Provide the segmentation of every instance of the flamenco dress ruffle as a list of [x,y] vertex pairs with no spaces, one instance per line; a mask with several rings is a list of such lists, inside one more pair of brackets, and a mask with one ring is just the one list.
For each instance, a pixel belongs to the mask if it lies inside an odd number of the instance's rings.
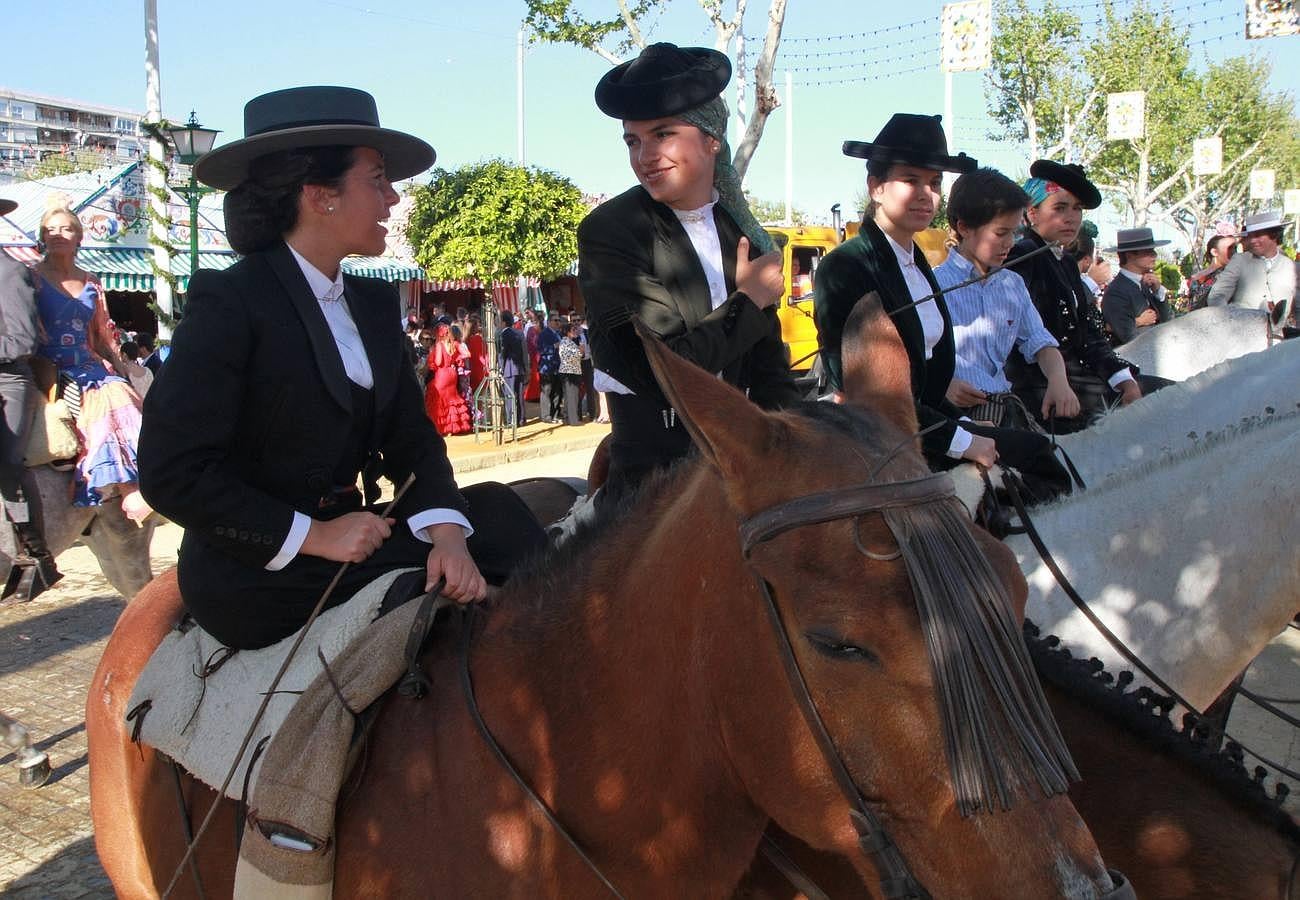
[[113,494],[109,486],[138,482],[137,444],[141,426],[141,401],[126,379],[111,373],[100,363],[90,362],[77,367],[61,369],[61,379],[75,383],[80,392],[80,410],[75,420],[84,444],[84,451],[76,466],[74,506],[97,506]]

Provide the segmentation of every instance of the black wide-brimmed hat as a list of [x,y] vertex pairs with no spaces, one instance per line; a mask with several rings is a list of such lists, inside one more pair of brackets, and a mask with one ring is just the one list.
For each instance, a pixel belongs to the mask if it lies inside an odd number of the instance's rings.
[[872,142],[844,141],[842,151],[845,155],[877,162],[912,165],[933,170],[966,173],[973,171],[978,167],[978,161],[961,152],[955,157],[950,155],[939,115],[894,113]]
[[595,90],[595,101],[601,111],[618,120],[643,121],[677,115],[700,106],[719,96],[728,83],[732,73],[731,63],[725,54],[713,49],[694,47],[679,47],[670,43],[656,43],[644,48],[636,58],[613,68],[602,76]]
[[244,108],[244,138],[219,147],[199,158],[193,169],[195,178],[208,186],[231,191],[245,181],[250,163],[256,158],[276,151],[325,146],[361,146],[373,148],[383,154],[387,177],[394,182],[418,174],[433,165],[436,155],[431,145],[412,135],[381,127],[374,98],[367,92],[353,88],[329,86],[307,86],[281,90],[261,95],[249,101]]
[[1094,209],[1101,205],[1102,199],[1100,192],[1087,177],[1083,168],[1076,164],[1064,164],[1051,160],[1041,159],[1031,163],[1030,176],[1059,186],[1074,195],[1085,209]]
[[18,206],[17,202],[4,198],[0,198],[0,216],[6,215],[15,210]]
[[1169,244],[1171,240],[1154,240],[1152,229],[1143,227],[1141,228],[1121,229],[1117,231],[1117,242],[1115,246],[1106,249],[1105,252],[1129,252],[1152,249]]

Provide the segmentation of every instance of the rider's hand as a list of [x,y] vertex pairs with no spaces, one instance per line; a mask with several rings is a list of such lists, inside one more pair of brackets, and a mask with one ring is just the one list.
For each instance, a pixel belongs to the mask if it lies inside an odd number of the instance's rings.
[[759,309],[765,309],[777,303],[784,292],[784,276],[781,253],[775,250],[752,260],[749,259],[750,242],[747,238],[741,236],[737,249],[735,276],[736,289],[746,294]]
[[428,556],[426,566],[427,579],[425,589],[430,590],[440,577],[445,579],[443,594],[460,603],[466,603],[482,599],[486,594],[486,583],[468,551],[463,530],[459,525],[448,523],[430,526],[425,533],[433,540],[433,547]]
[[997,462],[998,454],[993,439],[979,435],[972,435],[971,443],[963,453],[961,458],[974,462],[987,468],[991,467]]
[[1072,418],[1079,415],[1081,406],[1077,396],[1067,383],[1061,384],[1052,384],[1050,382],[1044,396],[1041,409],[1041,417],[1045,420],[1050,417],[1053,406],[1057,417]]
[[1135,380],[1128,380],[1121,383],[1118,389],[1121,395],[1121,403],[1125,406],[1129,405],[1142,397],[1141,389]]
[[1135,324],[1138,327],[1144,327],[1156,324],[1158,320],[1157,312],[1152,308],[1148,308],[1136,317]]
[[334,561],[358,563],[368,558],[391,533],[391,527],[395,520],[382,518],[370,512],[353,512],[328,521],[313,520],[300,552]]
[[946,399],[957,407],[965,409],[979,404],[987,400],[987,394],[970,383],[961,379],[953,378],[950,383],[946,392]]

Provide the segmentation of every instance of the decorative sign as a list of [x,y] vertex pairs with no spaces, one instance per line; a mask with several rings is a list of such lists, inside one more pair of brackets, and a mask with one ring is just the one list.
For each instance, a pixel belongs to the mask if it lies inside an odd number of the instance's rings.
[[1294,0],[1246,0],[1246,38],[1251,39],[1283,36],[1300,34],[1300,5]]
[[1195,139],[1193,149],[1193,174],[1199,176],[1220,174],[1222,170],[1222,140],[1218,136],[1201,139]]
[[1288,189],[1283,192],[1283,203],[1284,213],[1289,215],[1300,214],[1300,189]]
[[1140,140],[1145,134],[1145,91],[1131,91],[1129,92],[1111,93],[1107,95],[1107,140]]
[[991,63],[991,0],[969,0],[969,2],[950,3],[943,6],[941,25],[941,62],[943,70],[947,72],[987,70]]
[[1250,199],[1266,201],[1273,198],[1275,191],[1275,170],[1269,169],[1257,169],[1250,172]]

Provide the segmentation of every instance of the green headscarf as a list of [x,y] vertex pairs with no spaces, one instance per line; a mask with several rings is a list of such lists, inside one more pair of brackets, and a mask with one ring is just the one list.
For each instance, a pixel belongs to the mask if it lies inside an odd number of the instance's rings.
[[761,253],[769,253],[776,248],[771,237],[753,215],[745,198],[740,177],[732,163],[732,153],[726,138],[727,122],[729,115],[728,107],[722,97],[718,96],[702,105],[679,114],[677,118],[698,128],[721,143],[721,148],[715,160],[713,184],[719,195],[719,203],[737,224],[753,246]]

